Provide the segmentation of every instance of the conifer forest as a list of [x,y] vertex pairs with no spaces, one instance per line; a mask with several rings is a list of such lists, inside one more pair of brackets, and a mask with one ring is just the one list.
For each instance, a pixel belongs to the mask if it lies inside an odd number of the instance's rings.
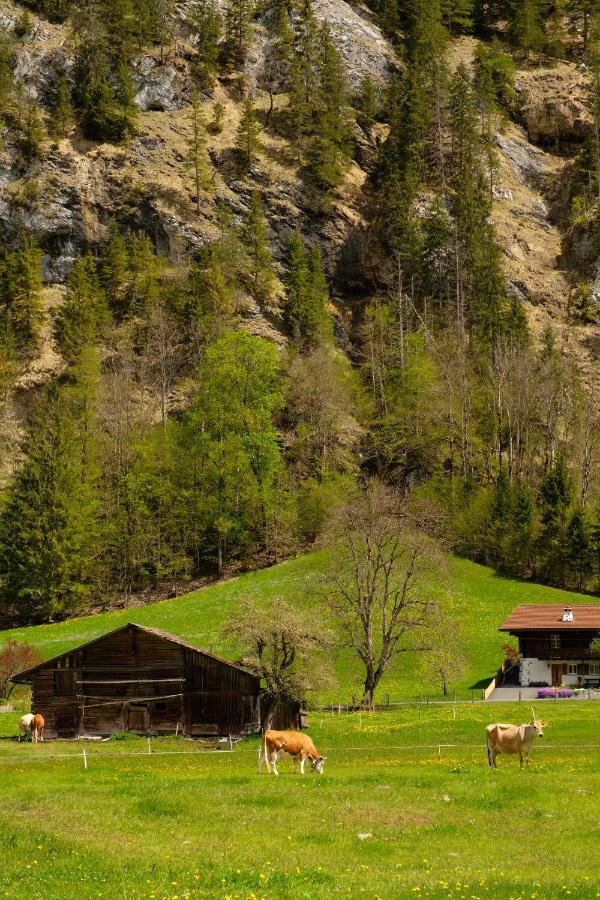
[[0,627],[42,623],[140,598],[170,596],[204,580],[269,565],[327,541],[335,510],[374,481],[399,495],[419,528],[449,551],[525,580],[595,594],[600,585],[600,1],[580,0],[256,0],[0,0]]

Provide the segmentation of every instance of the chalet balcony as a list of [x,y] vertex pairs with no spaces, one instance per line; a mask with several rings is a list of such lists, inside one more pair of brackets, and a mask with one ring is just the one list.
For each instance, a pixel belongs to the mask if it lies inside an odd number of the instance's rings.
[[585,645],[579,645],[556,648],[550,648],[546,645],[541,645],[529,644],[520,651],[522,656],[528,658],[534,658],[551,661],[589,661],[597,658],[591,654],[589,646]]

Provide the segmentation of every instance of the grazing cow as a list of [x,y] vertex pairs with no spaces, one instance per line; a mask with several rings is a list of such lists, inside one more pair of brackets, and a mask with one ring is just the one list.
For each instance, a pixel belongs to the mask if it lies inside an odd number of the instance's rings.
[[284,751],[292,756],[294,760],[294,774],[297,774],[297,764],[300,759],[300,772],[304,775],[304,763],[308,757],[311,761],[311,770],[323,775],[324,763],[327,757],[318,754],[313,742],[309,736],[296,731],[281,731],[267,730],[259,748],[258,772],[261,773],[263,765],[266,761],[268,772],[278,775],[276,764],[279,754]]
[[34,717],[32,733],[32,740],[37,743],[39,738],[44,743],[43,733],[45,725],[45,721],[43,716],[38,712]]
[[34,721],[35,717],[33,713],[29,713],[22,716],[19,721],[19,734],[18,741],[20,742],[22,738],[28,735],[32,736],[32,730],[34,726]]
[[535,736],[543,737],[543,721],[536,719],[534,713],[532,723],[519,725],[497,723],[486,726],[486,736],[489,767],[497,768],[496,759],[498,754],[519,754],[521,769],[523,766],[523,755],[525,755],[527,766],[529,762],[529,756]]

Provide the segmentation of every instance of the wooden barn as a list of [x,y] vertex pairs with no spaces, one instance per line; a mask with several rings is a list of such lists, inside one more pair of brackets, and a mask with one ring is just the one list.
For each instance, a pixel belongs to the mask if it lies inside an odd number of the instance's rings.
[[[84,734],[107,735],[122,731],[148,735],[182,733],[188,736],[247,734],[260,730],[260,678],[241,667],[197,648],[177,637],[154,628],[130,623],[12,677],[14,682],[32,684],[32,711],[42,713],[46,721],[45,736],[69,738]],[[296,727],[300,724],[298,707],[277,708],[277,727]]]

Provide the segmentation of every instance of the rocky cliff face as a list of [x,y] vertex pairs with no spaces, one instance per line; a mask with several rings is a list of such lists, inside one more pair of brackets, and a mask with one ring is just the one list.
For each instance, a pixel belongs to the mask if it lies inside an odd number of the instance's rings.
[[[260,190],[270,226],[273,251],[280,258],[287,237],[297,226],[322,244],[327,272],[334,274],[342,261],[346,286],[360,280],[360,266],[371,195],[369,176],[384,133],[358,134],[358,152],[330,215],[324,217],[311,212],[286,139],[265,131],[263,160],[247,177],[240,178],[231,160],[244,90],[250,91],[258,107],[267,108],[270,99],[262,88],[269,47],[265,24],[256,22],[253,47],[247,63],[245,88],[236,80],[218,85],[204,97],[208,111],[217,100],[224,106],[224,131],[209,138],[209,154],[215,168],[213,191],[196,210],[191,174],[184,161],[188,134],[187,106],[191,93],[190,60],[193,53],[184,23],[185,3],[179,8],[182,24],[176,46],[143,54],[135,62],[135,101],[140,110],[138,135],[124,147],[87,142],[77,132],[51,146],[45,157],[26,170],[16,147],[4,144],[0,169],[0,237],[6,245],[15,242],[21,230],[35,233],[44,251],[44,275],[49,285],[59,286],[49,297],[49,307],[60,301],[60,288],[76,255],[104,238],[112,217],[146,230],[162,251],[176,260],[191,253],[217,233],[214,199],[225,200],[237,219],[246,212],[252,189]],[[579,364],[591,389],[600,388],[600,328],[572,322],[568,302],[577,276],[568,269],[564,250],[565,230],[555,202],[567,179],[572,156],[591,127],[585,97],[587,73],[575,64],[562,62],[551,68],[525,69],[517,73],[518,113],[496,137],[500,166],[494,189],[494,218],[505,253],[505,269],[511,291],[524,304],[535,336],[552,324],[564,349]],[[317,19],[327,22],[345,61],[351,86],[356,89],[365,75],[382,84],[396,64],[391,48],[365,7],[340,0],[313,0]],[[31,96],[46,98],[59,76],[72,74],[73,45],[66,27],[51,24],[32,14],[33,32],[17,46],[16,77]],[[247,324],[252,330],[282,341],[277,319],[269,312],[249,303]],[[39,360],[32,362],[24,383],[37,384],[61,365],[48,339]],[[22,8],[8,0],[0,0],[0,27],[13,32]],[[464,38],[452,47],[455,57],[470,61],[476,41]],[[287,102],[281,94],[275,97],[275,109]]]

